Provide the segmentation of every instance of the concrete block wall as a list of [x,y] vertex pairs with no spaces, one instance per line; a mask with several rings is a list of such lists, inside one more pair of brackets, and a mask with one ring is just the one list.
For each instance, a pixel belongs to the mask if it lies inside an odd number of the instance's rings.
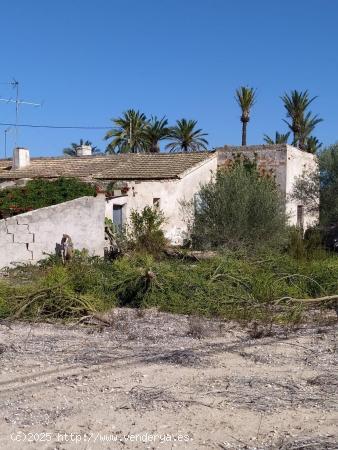
[[104,248],[104,234],[105,200],[104,194],[96,197],[84,197],[19,215],[0,221],[0,268],[11,266],[20,263],[34,263],[55,253],[56,245],[60,244],[63,234],[67,234],[71,237],[75,249],[86,249],[92,255],[103,256]]

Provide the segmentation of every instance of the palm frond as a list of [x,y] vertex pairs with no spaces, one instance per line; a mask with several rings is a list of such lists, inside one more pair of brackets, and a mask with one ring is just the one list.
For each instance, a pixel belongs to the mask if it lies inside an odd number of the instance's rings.
[[314,154],[318,152],[321,148],[322,147],[322,143],[319,141],[317,137],[313,136],[309,136],[306,141],[306,148],[307,152]]
[[248,122],[250,118],[250,112],[255,103],[256,99],[256,91],[254,88],[242,86],[238,89],[236,89],[235,94],[235,98],[242,112],[241,120],[244,121]]
[[101,153],[101,150],[97,147],[93,145],[91,141],[87,140],[85,140],[81,138],[79,141],[79,143],[71,143],[70,147],[64,148],[63,150],[63,154],[65,155],[72,156],[76,156],[77,154],[77,148],[84,145],[89,146],[91,146],[92,150],[92,154],[96,154]]
[[323,120],[316,115],[312,116],[312,112],[307,110],[309,106],[317,97],[310,98],[308,90],[302,91],[292,90],[289,94],[285,93],[281,98],[284,104],[287,117],[291,119],[291,122],[284,120],[285,122],[293,133],[293,145],[297,146],[301,149],[306,150],[307,145],[306,144],[307,140],[310,136],[316,125]]
[[156,118],[158,117],[153,115],[147,124],[145,131],[145,137],[148,147],[148,151],[152,153],[160,152],[159,142],[167,138],[170,134],[170,129],[168,125],[168,121],[165,116],[160,119]]
[[197,121],[193,120],[181,119],[182,120],[177,120],[176,125],[170,129],[168,139],[171,141],[166,145],[166,149],[171,152],[178,151],[188,152],[199,151],[207,150],[208,142],[205,138],[208,134],[204,133],[202,129],[196,129]]
[[117,152],[141,152],[146,151],[147,147],[146,137],[145,133],[148,122],[145,114],[137,110],[129,109],[120,117],[113,119],[114,127],[105,134],[104,139],[106,140],[113,139],[108,145],[106,149],[106,153]]
[[265,143],[270,144],[268,145],[281,144],[286,144],[288,141],[290,134],[290,132],[284,133],[280,133],[276,131],[274,139],[265,134],[263,138]]

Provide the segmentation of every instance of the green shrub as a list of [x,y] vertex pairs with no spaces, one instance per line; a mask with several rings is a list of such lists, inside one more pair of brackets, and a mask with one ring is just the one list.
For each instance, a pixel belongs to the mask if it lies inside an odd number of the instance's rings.
[[84,196],[94,196],[96,191],[94,186],[76,179],[70,178],[60,178],[54,181],[39,179],[28,181],[24,187],[17,187],[0,190],[0,219],[4,218],[32,210],[57,204]]
[[9,297],[11,296],[13,290],[9,284],[5,282],[0,281],[0,319],[3,318],[7,317],[11,315],[11,310],[9,301]]
[[320,230],[316,227],[307,229],[303,237],[303,231],[296,227],[290,227],[288,230],[288,240],[286,248],[288,254],[297,260],[308,259],[314,260],[315,259],[321,259],[327,257],[327,253],[324,249],[322,243],[322,236]]
[[319,227],[313,227],[309,228],[305,231],[304,238],[307,255],[307,257],[312,259],[326,257],[327,253],[324,249],[323,242],[323,234]]
[[153,254],[157,254],[165,248],[166,241],[161,226],[165,223],[165,219],[163,212],[154,207],[147,206],[140,212],[133,210],[131,213],[131,227],[130,231],[132,240],[134,243],[134,248],[138,251],[145,251]]
[[216,248],[223,247],[234,249],[242,247],[253,248],[282,245],[284,241],[285,229],[285,217],[283,211],[283,206],[275,183],[271,178],[260,176],[258,172],[254,167],[238,162],[227,170],[218,171],[215,179],[201,188],[195,210],[195,220],[192,235],[194,245],[203,248]]
[[121,228],[115,225],[111,219],[105,218],[105,231],[106,235],[109,239],[110,246],[109,253],[106,254],[106,257],[113,258],[121,254],[124,254],[129,249],[130,245],[126,227]]
[[288,236],[287,251],[289,255],[298,260],[302,259],[306,257],[306,248],[304,240],[302,235],[302,231],[296,227],[290,227],[289,231],[288,232]]

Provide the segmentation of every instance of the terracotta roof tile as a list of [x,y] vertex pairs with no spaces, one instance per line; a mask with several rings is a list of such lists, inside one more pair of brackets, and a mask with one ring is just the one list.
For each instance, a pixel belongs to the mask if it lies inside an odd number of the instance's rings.
[[23,169],[11,170],[11,160],[0,160],[0,180],[18,179],[25,178],[56,178],[61,176],[88,179],[130,180],[135,179],[168,179],[179,178],[183,173],[213,156],[215,154],[208,152],[201,152],[197,153],[139,154],[101,155],[78,157],[62,157],[40,158],[32,158],[30,165]]

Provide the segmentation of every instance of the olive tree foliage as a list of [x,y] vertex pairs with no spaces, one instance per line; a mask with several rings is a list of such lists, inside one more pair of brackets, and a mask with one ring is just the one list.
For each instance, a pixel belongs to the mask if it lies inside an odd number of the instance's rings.
[[324,227],[338,224],[338,142],[322,151],[319,156],[319,169],[311,172],[305,172],[299,177],[295,181],[291,198],[303,204],[306,210],[311,213],[319,211],[320,223]]
[[194,246],[202,248],[218,248],[223,247],[234,249],[244,247],[253,249],[265,246],[277,246],[284,243],[286,227],[285,209],[274,180],[270,178],[261,176],[254,165],[249,165],[242,162],[236,162],[230,169],[218,171],[214,179],[202,187],[195,201],[195,215],[192,230],[192,239]]

